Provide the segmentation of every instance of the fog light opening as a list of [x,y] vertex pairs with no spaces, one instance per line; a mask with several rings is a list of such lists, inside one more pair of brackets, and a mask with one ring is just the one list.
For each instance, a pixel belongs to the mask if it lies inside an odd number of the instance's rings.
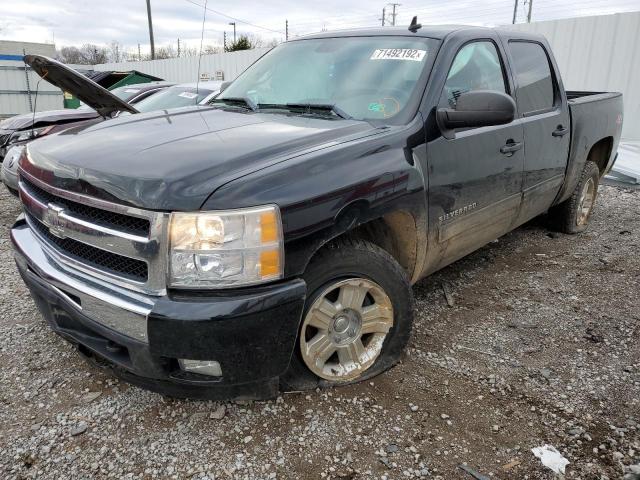
[[179,366],[183,371],[193,373],[215,377],[222,377],[222,372],[221,367],[219,362],[211,360],[200,360],[178,359]]

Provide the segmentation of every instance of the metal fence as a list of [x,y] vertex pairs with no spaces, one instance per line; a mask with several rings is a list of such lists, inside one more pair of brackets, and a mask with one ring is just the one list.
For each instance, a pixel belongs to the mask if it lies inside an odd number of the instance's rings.
[[[34,107],[39,111],[63,108],[63,96],[61,91],[46,81],[41,81],[40,77],[23,64],[22,57],[24,53],[40,54],[52,56],[55,54],[55,46],[47,44],[38,44],[18,42],[0,41],[0,119],[19,114],[32,112]],[[35,95],[37,86],[39,91],[37,101]]]
[[624,140],[640,140],[640,11],[620,14],[560,20],[514,25],[515,29],[543,34],[549,40],[558,63],[565,87],[571,90],[617,91],[623,92],[625,109],[623,135]]
[[[198,77],[198,57],[187,57],[162,60],[102,64],[92,67],[100,71],[114,70],[118,71],[137,70],[172,82],[183,83],[195,82]],[[202,78],[214,80],[233,80],[249,66],[268,51],[268,47],[249,50],[217,54],[203,55],[200,68]]]

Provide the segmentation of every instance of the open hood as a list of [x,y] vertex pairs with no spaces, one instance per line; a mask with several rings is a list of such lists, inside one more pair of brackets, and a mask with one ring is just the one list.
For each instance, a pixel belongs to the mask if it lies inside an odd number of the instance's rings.
[[32,68],[41,77],[55,86],[74,95],[80,100],[106,118],[120,111],[125,111],[138,114],[137,110],[99,85],[78,72],[55,60],[41,55],[28,55],[24,57],[24,62]]

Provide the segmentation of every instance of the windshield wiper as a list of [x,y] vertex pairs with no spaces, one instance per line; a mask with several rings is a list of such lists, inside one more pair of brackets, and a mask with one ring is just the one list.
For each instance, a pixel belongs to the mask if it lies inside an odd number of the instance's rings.
[[250,99],[246,97],[242,98],[243,97],[233,97],[231,98],[215,98],[210,101],[209,100],[209,104],[222,103],[227,104],[231,106],[238,106],[247,108],[254,112],[258,111],[258,106]]
[[313,111],[322,111],[332,113],[343,119],[349,119],[353,118],[335,104],[326,104],[304,103],[288,103],[286,104],[258,104],[259,109],[284,109],[290,111],[302,110],[302,113],[313,113]]

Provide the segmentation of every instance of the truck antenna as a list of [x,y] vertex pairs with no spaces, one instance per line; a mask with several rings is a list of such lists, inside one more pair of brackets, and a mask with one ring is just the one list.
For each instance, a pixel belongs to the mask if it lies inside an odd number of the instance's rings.
[[[198,63],[198,68],[196,86],[196,94],[199,94],[200,72],[201,68],[201,64],[203,44],[204,33],[206,16],[207,8],[207,0],[205,0],[203,11],[203,17],[200,48]],[[197,104],[197,98],[196,101]]]
[[417,16],[414,16],[408,29],[410,31],[413,33],[414,33],[421,28],[422,28],[422,25],[417,22]]

